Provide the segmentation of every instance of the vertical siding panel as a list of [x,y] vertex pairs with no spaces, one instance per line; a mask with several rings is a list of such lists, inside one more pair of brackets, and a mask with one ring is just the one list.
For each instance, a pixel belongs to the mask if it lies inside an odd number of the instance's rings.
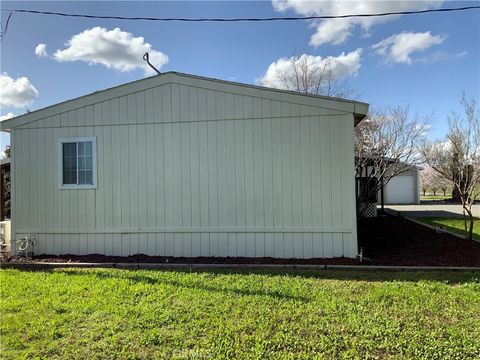
[[114,252],[113,235],[111,234],[104,234],[105,251],[105,255],[111,256]]
[[46,129],[41,126],[40,123],[40,127],[37,131],[38,142],[37,145],[37,155],[38,177],[38,181],[37,185],[38,191],[37,196],[38,200],[37,204],[38,224],[38,228],[45,229],[46,225],[46,169],[47,165],[46,162],[47,160],[45,156],[46,152]]
[[153,255],[157,256],[158,255],[156,238],[156,234],[154,233],[148,233],[147,236],[147,254],[149,255]]
[[145,90],[145,99],[146,121],[147,123],[152,124],[161,123],[163,120],[161,91],[161,87],[154,87],[156,88]]
[[262,232],[258,232],[253,235],[255,235],[254,240],[255,238],[255,256],[258,257],[264,257],[265,255],[265,234]]
[[324,257],[323,248],[323,238],[322,233],[314,233],[313,236],[313,257],[315,258],[319,258]]
[[137,156],[138,180],[138,204],[139,228],[146,228],[148,221],[148,208],[147,199],[149,195],[147,195],[147,164],[146,159],[147,159],[146,136],[146,125],[138,125],[137,129],[138,131],[138,152]]
[[[226,125],[224,120],[219,120],[216,123],[217,138],[216,136],[216,150],[217,154],[216,158],[217,164],[217,182],[218,204],[218,209],[219,227],[227,227],[227,204],[226,200],[227,196],[226,179],[226,141],[225,134]],[[216,115],[217,119],[225,119],[225,106],[224,93],[218,92],[216,94]],[[223,244],[225,241],[222,236],[219,241]]]
[[96,228],[101,229],[105,228],[105,194],[106,190],[105,175],[105,165],[104,150],[105,144],[103,134],[104,128],[100,126],[95,127],[95,133],[97,140],[97,188],[95,191],[96,216]]
[[168,256],[174,256],[174,234],[172,233],[165,233],[165,255]]
[[[199,179],[200,182],[199,187],[200,196],[199,200],[200,204],[200,220],[202,228],[207,228],[210,226],[209,205],[209,168],[208,145],[208,122],[200,122],[199,125]],[[204,248],[203,243],[204,239],[202,235],[202,253]]]
[[112,135],[113,126],[107,126],[103,128],[103,161],[104,183],[105,209],[104,207],[105,215],[105,221],[104,226],[110,229],[114,227],[114,198],[113,189],[115,185],[119,180],[114,174],[113,164],[114,158],[112,152],[113,148]]
[[[63,252],[62,245],[62,234],[50,234],[46,236],[48,236],[52,239],[53,243],[53,253],[56,255],[61,255],[66,254]],[[77,237],[73,236],[72,237],[71,241],[72,245],[71,249],[73,254],[78,254],[78,250],[79,246],[78,241],[78,234]],[[73,252],[74,250],[77,252]]]
[[173,130],[172,132],[173,125],[169,123],[164,125],[163,140],[164,151],[165,189],[164,193],[165,195],[165,202],[164,206],[165,210],[165,226],[170,227],[174,227],[174,193],[173,189],[174,185],[173,160],[173,149],[172,140]]
[[210,233],[209,236],[209,244],[210,252],[211,256],[220,256],[219,243],[219,235],[222,235],[218,233]]
[[272,233],[265,233],[264,238],[265,236],[265,256],[268,257],[275,257],[275,249],[274,234]]
[[228,120],[225,125],[226,138],[225,142],[226,152],[226,159],[225,163],[226,167],[226,223],[227,227],[237,227],[237,212],[238,210],[236,200],[236,181],[235,166],[236,168],[235,159],[235,124],[233,120]]
[[[283,103],[282,106],[281,131],[281,143],[282,165],[281,163],[282,171],[282,183],[283,217],[283,226],[290,229],[293,225],[293,206],[292,191],[293,185],[292,180],[291,135],[291,126],[290,109],[291,105],[288,103]],[[285,256],[289,258],[292,257],[290,253],[285,250]],[[285,240],[288,237],[284,237]],[[284,245],[287,245],[286,241]]]
[[302,258],[304,254],[303,243],[303,233],[297,232],[293,234],[293,257],[296,258]]
[[29,142],[28,146],[29,150],[29,171],[28,175],[29,181],[29,195],[28,201],[29,213],[29,217],[28,226],[30,229],[38,227],[38,189],[39,167],[37,155],[38,155],[38,150],[37,145],[39,141],[37,134],[37,129],[28,129],[29,137]]
[[171,92],[171,122],[179,122],[180,120],[180,94],[179,85],[177,84],[172,83],[170,86]]
[[182,222],[182,226],[190,228],[192,224],[191,181],[192,181],[191,174],[190,151],[190,122],[185,122],[180,125],[181,147],[181,162],[177,164],[181,167],[181,186],[180,190],[181,194],[181,204]]
[[121,234],[121,256],[126,256],[130,255],[130,234],[128,233],[124,233],[126,234]]
[[122,234],[118,233],[116,233],[111,236],[113,236],[112,245],[113,250],[112,255],[115,256],[122,256]]
[[[246,227],[251,228],[255,227],[255,189],[254,166],[253,125],[253,120],[249,119],[244,120],[244,138],[245,160],[244,166],[245,178],[245,211],[246,209],[245,217]],[[250,109],[251,107],[251,101],[250,103]]]
[[236,236],[236,256],[241,257],[245,257],[246,255],[246,234],[244,233],[237,233]]
[[[321,215],[321,219],[322,221],[321,226],[326,227],[332,227],[332,210],[331,206],[332,202],[331,173],[331,156],[330,158],[331,150],[330,143],[331,139],[330,122],[329,116],[321,116],[320,133],[320,144],[321,172],[320,177],[321,199],[322,204]],[[326,247],[323,251],[327,251]],[[325,236],[324,238],[324,244],[325,242]]]
[[[112,156],[111,160],[112,176],[112,208],[113,213],[112,217],[113,225],[112,223],[113,228],[117,229],[122,227],[122,211],[124,211],[123,202],[124,202],[123,198],[129,195],[122,193],[122,184],[125,180],[122,173],[122,162],[126,162],[126,158],[121,158],[122,148],[127,145],[121,142],[121,137],[122,129],[126,126],[113,126],[111,129],[111,135],[112,145],[111,152]],[[118,116],[114,116],[113,122],[118,122]],[[115,109],[116,104],[112,104],[112,110]],[[114,237],[113,242],[117,241],[118,239]],[[114,251],[120,250],[114,247]],[[115,113],[113,111],[112,118]]]
[[166,252],[165,245],[166,241],[165,240],[166,234],[164,233],[157,233],[156,236],[156,243],[157,255],[160,256],[166,256],[171,254],[169,253],[168,255]]
[[193,256],[192,255],[192,234],[190,233],[182,233],[182,256],[189,257]]
[[[291,143],[292,165],[292,192],[293,214],[293,227],[302,227],[303,223],[302,218],[303,203],[302,205],[302,180],[301,167],[302,163],[301,154],[301,146],[300,125],[299,113],[300,109],[298,105],[292,105],[292,115],[295,116],[291,121]],[[298,254],[294,254],[297,258]]]
[[162,105],[162,118],[163,122],[171,122],[173,121],[172,116],[172,100],[171,85],[169,84],[161,87]]
[[[272,104],[271,100],[263,99],[262,104],[262,139],[263,177],[264,214],[265,218],[264,226],[271,229],[274,225],[273,193],[273,171],[272,136]],[[273,246],[273,238],[272,241]]]
[[138,253],[143,254],[148,254],[148,233],[139,233],[138,236]]
[[235,257],[238,255],[237,254],[236,233],[226,233],[225,235],[225,239],[227,242],[227,256],[231,257]]
[[183,250],[183,238],[182,233],[174,233],[173,236],[173,256],[180,257],[184,255]]
[[246,256],[249,257],[255,257],[256,255],[256,248],[255,237],[255,233],[247,233],[245,234],[246,238]]
[[263,176],[264,169],[263,154],[263,131],[262,108],[261,99],[253,98],[253,118],[254,116],[253,125],[253,157],[254,171],[253,175],[254,179],[254,214],[255,227],[261,228],[265,228],[265,216],[264,193],[263,189],[264,185]]
[[230,120],[235,118],[234,99],[234,95],[231,93],[225,93],[225,119]]
[[139,233],[131,233],[130,236],[130,254],[139,254],[140,252],[140,242]]
[[107,250],[105,242],[105,234],[88,234],[88,241],[89,247],[88,249],[89,253],[93,253],[104,254],[108,251],[109,252],[111,252],[111,249]]
[[201,237],[200,233],[191,233],[191,256],[196,257],[201,255]]
[[209,233],[202,233],[200,234],[201,240],[201,245],[200,243],[201,249],[200,256],[211,256],[210,245]]
[[[154,127],[154,151],[154,159],[151,160],[155,170],[154,174],[153,185],[155,189],[155,209],[156,218],[155,225],[157,228],[166,226],[165,213],[166,209],[165,194],[165,177],[171,175],[165,164],[164,131],[164,124],[156,124]],[[152,194],[148,195],[152,197]]]
[[197,94],[198,117],[198,120],[201,121],[209,120],[207,116],[207,90],[205,89],[199,88]]
[[341,257],[343,254],[343,240],[342,233],[334,233],[333,236],[333,257]]
[[[58,163],[59,159],[58,148],[58,139],[61,137],[60,128],[53,128],[53,137],[54,141],[53,148],[53,154],[52,154],[54,161],[56,170],[55,173],[55,177],[54,181],[55,185],[53,189],[53,221],[55,229],[60,229],[62,226],[62,222],[61,218],[62,214],[61,207],[62,203],[61,202],[61,190],[59,190],[58,176]],[[57,121],[61,118],[57,117]]]
[[200,181],[199,140],[199,122],[191,122],[190,125],[190,178],[191,212],[191,226],[197,228],[201,226],[200,214],[201,210],[200,205]]
[[54,208],[53,200],[55,188],[57,182],[56,173],[57,175],[57,170],[56,166],[57,162],[55,155],[56,150],[55,149],[56,142],[53,137],[53,128],[45,128],[45,151],[44,155],[45,159],[45,222],[45,228],[50,229],[54,227]]
[[207,135],[208,139],[208,175],[209,183],[208,181],[209,190],[208,188],[209,198],[209,211],[210,227],[216,227],[219,225],[218,204],[218,200],[217,173],[217,167],[218,165],[217,160],[216,143],[217,131],[216,122],[208,122],[208,131]]
[[311,233],[303,233],[303,258],[312,258],[314,253],[313,246],[313,234]]
[[217,233],[218,237],[218,256],[223,257],[229,256],[228,255],[228,237],[227,233]]
[[183,122],[188,122],[189,120],[189,87],[188,87],[184,85],[179,85],[179,97],[180,117],[180,121]]
[[[245,160],[244,137],[244,120],[236,120],[234,124],[235,148],[234,150],[235,154],[235,190],[236,212],[236,227],[244,228],[246,224],[245,188]],[[244,97],[236,94],[235,99],[235,119],[243,119],[244,115]],[[245,238],[243,235],[242,244],[239,245],[240,247],[245,246]],[[241,256],[244,256],[244,252],[242,252]]]
[[341,138],[339,126],[341,119],[339,116],[332,116],[330,119],[331,137],[332,141],[331,164],[331,193],[333,198],[331,204],[331,208],[333,220],[332,226],[337,227],[341,227],[342,223],[341,195],[342,189],[340,185],[341,177],[340,169],[342,165],[341,163],[340,152],[342,151],[340,141],[341,143]]
[[138,194],[138,206],[139,228],[146,228],[148,219],[147,194],[147,175],[146,152],[146,130],[144,125],[146,121],[145,100],[145,91],[136,92],[136,116],[137,124],[142,124],[137,126],[137,149],[138,147],[137,160]]
[[312,195],[311,199],[312,203],[312,227],[321,227],[322,223],[321,218],[322,201],[321,196],[321,162],[320,139],[320,122],[319,117],[312,117],[310,121],[310,133],[311,155],[311,163]]
[[[134,228],[139,228],[139,202],[138,163],[137,161],[138,157],[138,150],[139,150],[137,134],[137,125],[128,125],[128,158],[127,165],[129,180],[129,186],[126,190],[129,194],[129,212],[130,226]],[[130,109],[130,103],[129,106]]]
[[330,258],[334,256],[333,241],[333,234],[331,233],[324,233],[322,234],[323,238],[323,256],[327,258]]
[[[128,133],[129,127],[125,125],[119,127],[120,151],[120,172],[121,176],[119,177],[121,196],[121,227],[126,229],[130,227],[130,196],[131,192],[130,185],[130,173],[134,168],[134,164],[131,164],[129,138]],[[122,97],[120,104],[122,106],[122,100],[126,100]],[[120,118],[124,117],[120,112]],[[122,246],[122,254],[124,253],[124,249]],[[123,237],[121,241],[124,241]]]
[[302,193],[302,225],[305,227],[312,227],[312,198],[311,169],[311,154],[310,131],[311,133],[310,124],[310,118],[302,116],[300,123],[301,155]]
[[172,138],[173,158],[173,173],[172,171],[173,179],[173,204],[174,226],[179,228],[182,227],[183,221],[183,214],[182,209],[183,205],[182,192],[182,185],[183,181],[182,172],[183,167],[182,164],[182,148],[181,123],[172,124],[172,132],[173,134]]
[[[280,228],[284,227],[283,216],[283,196],[282,187],[283,183],[282,174],[282,140],[280,112],[281,108],[281,103],[275,101],[272,106],[272,116],[275,116],[272,120],[272,168],[273,184],[272,188],[273,196],[273,227]],[[277,251],[278,244],[274,245]],[[282,253],[283,251],[283,243],[282,245]]]
[[163,153],[157,154],[155,144],[155,125],[150,124],[146,126],[146,190],[147,212],[148,216],[146,225],[150,229],[157,227],[157,216],[156,212],[157,186],[160,187],[159,180],[156,181],[156,158]]

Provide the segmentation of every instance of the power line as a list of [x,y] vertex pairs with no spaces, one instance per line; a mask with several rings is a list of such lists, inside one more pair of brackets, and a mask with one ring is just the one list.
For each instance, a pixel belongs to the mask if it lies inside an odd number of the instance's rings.
[[447,8],[433,9],[410,11],[388,12],[381,13],[359,14],[331,15],[308,16],[296,17],[277,17],[255,18],[171,18],[149,17],[133,17],[102,15],[78,14],[56,12],[20,9],[2,9],[2,11],[7,11],[20,13],[24,13],[72,17],[99,19],[132,20],[163,21],[167,22],[171,21],[188,22],[256,22],[279,21],[289,21],[325,19],[337,19],[363,17],[376,17],[400,15],[408,15],[429,13],[442,12],[465,11],[467,10],[480,9],[480,6],[465,6],[467,7]]
[[26,13],[31,14],[81,18],[98,19],[128,20],[139,21],[155,21],[172,22],[176,21],[181,22],[261,22],[284,21],[326,20],[331,19],[361,18],[390,16],[401,15],[408,15],[445,12],[464,11],[469,10],[480,9],[480,6],[465,6],[465,7],[433,9],[409,11],[390,12],[363,14],[326,15],[291,17],[276,17],[254,18],[172,18],[150,17],[132,17],[105,15],[77,14],[45,11],[22,9],[1,9],[1,10],[10,12],[6,20],[5,24],[1,26],[0,39],[2,41],[8,29],[9,23],[14,13]]

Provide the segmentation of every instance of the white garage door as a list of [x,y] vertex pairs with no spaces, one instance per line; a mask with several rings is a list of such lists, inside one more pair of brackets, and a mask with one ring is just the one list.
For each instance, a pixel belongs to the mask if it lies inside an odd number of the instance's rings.
[[386,191],[385,195],[387,204],[414,204],[414,176],[396,176],[390,180],[386,187]]

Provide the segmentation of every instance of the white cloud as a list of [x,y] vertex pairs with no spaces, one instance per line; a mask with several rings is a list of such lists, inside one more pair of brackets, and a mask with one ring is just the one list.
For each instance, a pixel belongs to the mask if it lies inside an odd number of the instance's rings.
[[8,113],[0,116],[0,122],[5,121],[3,120],[7,120],[14,117],[15,115],[11,112]]
[[121,71],[130,71],[138,68],[144,69],[147,74],[152,74],[155,72],[143,61],[143,56],[145,52],[149,52],[150,58],[150,62],[159,69],[169,61],[168,56],[159,51],[153,50],[151,44],[145,42],[143,37],[135,37],[130,33],[117,28],[110,31],[102,27],[93,27],[73,36],[66,44],[66,49],[55,51],[54,58],[58,61],[84,61],[90,64],[102,64],[108,68],[112,68]]
[[444,41],[445,37],[441,35],[432,35],[430,31],[426,32],[420,33],[404,32],[393,35],[372,46],[373,49],[389,63],[395,63],[412,64],[411,54],[416,52],[420,52],[429,48],[435,45],[441,44]]
[[323,69],[326,67],[332,71],[330,80],[334,81],[351,76],[355,76],[360,68],[360,62],[362,51],[360,48],[346,54],[343,52],[338,56],[333,56],[323,57],[304,54],[299,57],[281,58],[270,64],[266,72],[261,79],[257,79],[257,83],[266,86],[282,89],[286,89],[285,84],[280,78],[280,76],[293,77],[293,73],[294,69],[293,62],[299,67],[306,63],[310,69],[318,68]]
[[46,52],[46,47],[47,45],[43,43],[39,43],[36,47],[35,50],[35,54],[39,57],[47,57],[48,55],[47,50]]
[[[272,0],[272,4],[275,10],[281,12],[291,10],[301,15],[308,16],[336,15],[355,14],[365,14],[391,12],[421,10],[438,7],[442,4],[443,0],[409,1],[380,1],[374,0],[352,1],[343,1],[323,0],[311,1],[289,0]],[[355,27],[361,27],[364,32],[368,32],[373,25],[393,20],[399,16],[385,16],[383,17],[374,17],[335,19],[330,19],[313,22],[316,32],[312,36],[310,40],[310,45],[317,47],[325,43],[340,44],[345,42],[352,33]]]
[[2,73],[0,76],[0,106],[7,107],[12,107],[19,108],[30,105],[33,101],[39,94],[37,89],[33,86],[28,78],[24,77],[20,77],[16,79],[11,78],[7,73]]

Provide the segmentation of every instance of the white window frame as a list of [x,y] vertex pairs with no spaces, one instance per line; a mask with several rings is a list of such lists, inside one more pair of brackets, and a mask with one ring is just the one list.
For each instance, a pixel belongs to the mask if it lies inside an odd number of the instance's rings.
[[[58,189],[97,189],[97,156],[96,141],[96,137],[71,137],[69,138],[59,138],[57,148],[57,171]],[[63,143],[71,143],[76,141],[78,149],[78,142],[92,142],[92,176],[93,184],[63,184]],[[78,163],[77,165],[77,183],[78,181]],[[78,150],[77,152],[77,158],[78,156]]]

